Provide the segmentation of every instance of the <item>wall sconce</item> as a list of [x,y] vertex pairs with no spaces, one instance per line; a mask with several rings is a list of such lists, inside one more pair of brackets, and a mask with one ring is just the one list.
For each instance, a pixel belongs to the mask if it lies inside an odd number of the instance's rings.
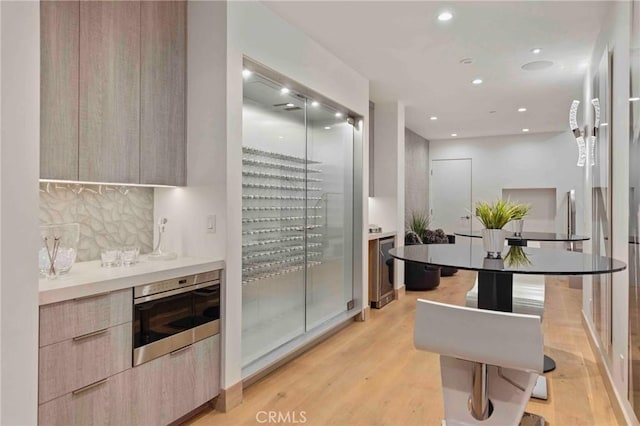
[[586,160],[586,154],[587,154],[585,141],[581,131],[577,123],[577,111],[580,103],[581,102],[577,100],[573,100],[570,108],[569,121],[570,127],[576,139],[576,142],[578,146],[578,156],[577,167],[584,167]]
[[595,165],[596,145],[600,124],[600,104],[598,98],[594,98],[591,102],[594,108],[595,114],[594,125],[592,133],[590,137],[591,147],[590,154],[590,165],[593,166]]
[[570,127],[576,139],[576,142],[578,146],[578,156],[577,167],[584,167],[586,163],[587,152],[587,148],[589,148],[590,154],[590,166],[595,166],[596,145],[600,124],[600,104],[598,98],[590,100],[595,112],[594,123],[592,134],[588,138],[586,142],[583,135],[577,123],[577,111],[580,103],[577,99],[573,101],[570,108],[569,121]]

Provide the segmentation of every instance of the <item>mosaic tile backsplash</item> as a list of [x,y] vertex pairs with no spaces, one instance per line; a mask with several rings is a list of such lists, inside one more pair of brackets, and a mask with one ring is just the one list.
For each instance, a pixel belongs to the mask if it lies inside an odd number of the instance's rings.
[[77,261],[99,260],[101,249],[128,246],[139,246],[141,254],[152,252],[153,238],[153,215],[154,195],[153,188],[139,187],[127,187],[103,185],[40,183],[40,211],[39,216],[41,224],[54,224],[74,222],[80,223],[80,237],[77,256]]

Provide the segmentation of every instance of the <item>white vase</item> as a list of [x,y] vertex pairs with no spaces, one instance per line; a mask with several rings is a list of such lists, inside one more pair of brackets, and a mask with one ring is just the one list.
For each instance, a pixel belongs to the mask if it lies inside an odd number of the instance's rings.
[[513,231],[516,237],[517,236],[521,236],[523,231],[524,224],[524,220],[522,219],[516,219],[512,221]]
[[482,229],[482,238],[484,250],[487,252],[487,258],[501,258],[501,254],[504,248],[505,238],[505,231],[501,229]]

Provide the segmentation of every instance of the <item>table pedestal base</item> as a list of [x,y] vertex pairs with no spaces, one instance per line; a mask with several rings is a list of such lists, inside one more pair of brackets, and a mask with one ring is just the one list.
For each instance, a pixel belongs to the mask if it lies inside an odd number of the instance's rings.
[[513,277],[513,273],[497,273],[482,271],[478,271],[478,301],[477,308],[482,309],[506,312],[513,312],[513,296],[512,291]]
[[544,357],[544,370],[543,368],[544,373],[550,372],[556,369],[556,364],[554,360],[550,357],[546,355]]

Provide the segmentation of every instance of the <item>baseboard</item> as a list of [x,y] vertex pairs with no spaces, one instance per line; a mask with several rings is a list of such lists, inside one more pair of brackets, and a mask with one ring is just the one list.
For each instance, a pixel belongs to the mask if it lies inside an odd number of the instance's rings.
[[590,346],[595,355],[596,361],[599,371],[603,378],[603,381],[617,421],[619,425],[639,425],[634,413],[628,413],[626,399],[618,392],[615,386],[612,375],[600,346],[595,336],[596,335],[585,315],[584,311],[582,311],[582,323],[587,335]]
[[362,322],[368,320],[370,313],[371,310],[369,306],[365,306],[362,310],[360,314],[355,316],[354,319],[357,322]]
[[243,397],[243,385],[242,381],[241,381],[225,389],[221,389],[220,394],[217,399],[215,406],[216,410],[223,412],[227,412],[231,410],[241,404]]
[[403,285],[399,288],[394,288],[394,300],[397,300],[405,296],[406,292],[406,290],[405,285]]

